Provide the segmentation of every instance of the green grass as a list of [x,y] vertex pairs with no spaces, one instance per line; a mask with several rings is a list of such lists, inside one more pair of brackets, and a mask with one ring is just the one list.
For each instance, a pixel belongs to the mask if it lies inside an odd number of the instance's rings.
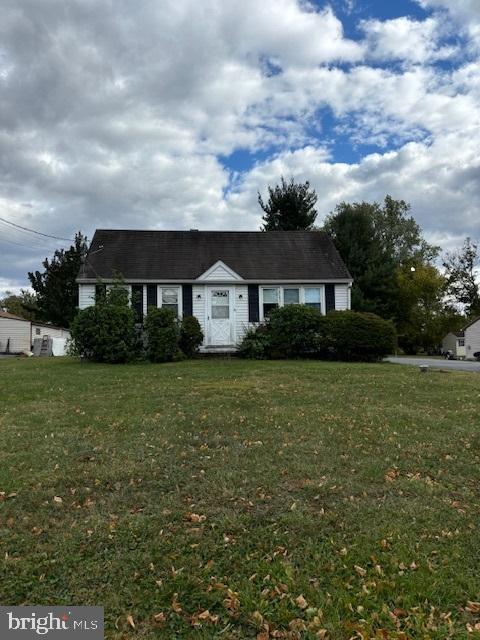
[[467,630],[480,621],[480,608],[466,602],[480,600],[480,376],[471,373],[432,371],[422,374],[414,367],[310,362],[251,362],[236,360],[203,360],[165,365],[102,366],[61,359],[0,360],[0,554],[0,604],[104,605],[107,638],[364,638],[474,638]]

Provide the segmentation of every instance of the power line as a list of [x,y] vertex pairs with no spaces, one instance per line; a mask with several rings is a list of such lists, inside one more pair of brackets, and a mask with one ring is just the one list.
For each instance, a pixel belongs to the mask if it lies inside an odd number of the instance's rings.
[[65,238],[43,233],[17,224],[9,221],[0,216],[0,220],[7,224],[22,230],[39,235],[45,237],[63,241],[74,242],[74,240],[70,238]]

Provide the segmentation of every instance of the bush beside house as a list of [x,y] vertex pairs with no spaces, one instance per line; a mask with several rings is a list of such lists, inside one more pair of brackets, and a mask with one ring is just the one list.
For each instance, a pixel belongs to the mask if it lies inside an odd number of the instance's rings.
[[338,360],[378,361],[395,350],[396,336],[393,324],[373,314],[348,311],[334,311],[324,316],[315,309],[298,305],[289,305],[272,311],[267,322],[248,332],[239,348],[239,356],[252,359],[309,357]]
[[95,305],[85,308],[78,313],[71,327],[71,353],[92,361],[110,363],[122,363],[147,358],[154,362],[165,362],[180,359],[184,357],[194,357],[203,341],[203,335],[198,320],[193,317],[184,317],[180,323],[173,309],[150,307],[142,328],[135,321],[135,313],[129,304],[128,295],[121,283],[106,290],[100,290]]

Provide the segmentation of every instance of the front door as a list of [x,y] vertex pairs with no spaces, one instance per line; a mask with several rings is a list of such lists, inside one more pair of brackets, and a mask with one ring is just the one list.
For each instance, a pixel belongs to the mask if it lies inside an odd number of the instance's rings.
[[213,287],[209,289],[208,304],[208,310],[207,314],[209,330],[208,333],[208,344],[215,346],[230,345],[234,343],[233,330],[233,296],[231,288],[219,287]]

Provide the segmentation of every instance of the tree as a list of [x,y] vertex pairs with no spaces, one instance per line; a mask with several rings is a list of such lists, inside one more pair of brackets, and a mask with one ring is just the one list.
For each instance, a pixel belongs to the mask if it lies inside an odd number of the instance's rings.
[[38,309],[36,296],[32,293],[26,290],[22,289],[19,295],[7,290],[4,297],[0,301],[0,308],[14,315],[19,316],[28,320],[34,320],[38,319]]
[[362,202],[350,204],[343,202],[326,219],[324,229],[332,238],[354,279],[352,291],[352,308],[361,311],[370,311],[385,317],[398,319],[404,310],[399,288],[398,275],[401,270],[413,267],[431,263],[438,254],[439,248],[428,243],[422,236],[421,228],[410,214],[410,205],[402,200],[396,200],[387,194],[383,204]]
[[350,204],[343,202],[338,205],[333,213],[328,216],[323,227],[333,240],[337,249],[345,262],[354,280],[352,291],[352,309],[359,311],[372,312],[385,317],[391,317],[395,310],[395,278],[396,266],[394,256],[387,248],[376,228],[375,223],[379,207],[376,203],[371,204],[366,202]]
[[430,263],[438,257],[441,248],[428,243],[422,236],[422,230],[414,218],[410,215],[411,205],[402,200],[395,200],[388,194],[384,200],[383,208],[375,203],[374,212],[375,225],[384,246],[393,256],[397,264],[402,265],[409,264]]
[[408,353],[415,353],[420,349],[427,351],[434,350],[440,343],[443,337],[448,331],[457,329],[458,320],[452,318],[452,326],[448,327],[446,318],[452,314],[445,302],[446,279],[433,264],[419,264],[414,271],[405,266],[397,269],[398,296],[399,306],[396,319],[400,346]]
[[261,231],[284,230],[308,230],[312,229],[317,216],[317,212],[314,207],[318,197],[315,190],[311,189],[309,182],[301,183],[295,183],[293,177],[288,183],[282,175],[281,184],[274,187],[268,187],[269,197],[266,204],[258,192],[258,201],[265,214],[262,218],[264,223]]
[[446,276],[448,285],[447,290],[457,303],[465,306],[466,313],[470,316],[480,314],[480,291],[476,271],[480,263],[480,258],[477,244],[467,237],[461,249],[447,253],[444,259],[443,265],[446,271]]
[[74,244],[68,249],[57,249],[51,261],[46,258],[43,262],[44,272],[28,273],[29,280],[37,296],[38,311],[40,320],[62,326],[69,327],[77,312],[78,287],[76,283],[76,279],[82,263],[87,253],[87,239],[79,231],[75,236]]

